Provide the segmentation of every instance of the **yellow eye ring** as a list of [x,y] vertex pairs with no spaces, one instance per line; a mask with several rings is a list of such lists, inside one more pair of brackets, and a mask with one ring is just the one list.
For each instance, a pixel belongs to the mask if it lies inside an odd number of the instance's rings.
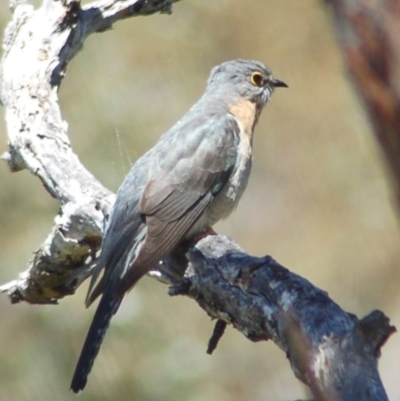
[[260,87],[264,85],[265,81],[264,77],[262,73],[258,71],[251,73],[250,79],[251,83],[256,86]]

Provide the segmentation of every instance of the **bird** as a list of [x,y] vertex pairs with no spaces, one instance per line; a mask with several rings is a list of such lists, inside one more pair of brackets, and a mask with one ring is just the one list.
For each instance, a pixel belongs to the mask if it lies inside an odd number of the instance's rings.
[[119,189],[104,232],[100,254],[94,268],[85,304],[88,308],[97,298],[101,297],[77,363],[71,384],[71,391],[78,393],[84,389],[89,374],[111,320],[128,291],[145,275],[176,248],[182,241],[195,238],[208,230],[218,221],[227,217],[234,211],[247,185],[252,163],[253,132],[263,108],[269,101],[275,89],[289,86],[281,80],[274,78],[269,68],[259,61],[237,59],[215,66],[211,71],[204,94],[176,124],[159,138],[158,142],[133,165]]

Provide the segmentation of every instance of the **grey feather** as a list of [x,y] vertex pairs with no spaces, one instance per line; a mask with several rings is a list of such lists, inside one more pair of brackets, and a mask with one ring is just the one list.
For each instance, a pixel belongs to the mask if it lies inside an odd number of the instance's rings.
[[[256,61],[234,60],[220,65],[212,70],[205,93],[186,115],[161,137],[155,146],[136,162],[126,177],[120,188],[104,234],[101,253],[93,272],[86,303],[88,307],[98,296],[103,295],[91,326],[75,372],[72,384],[72,391],[82,390],[111,318],[118,308],[126,292],[145,274],[163,258],[167,256],[182,240],[196,235],[208,226],[229,215],[235,208],[246,187],[250,172],[252,156],[252,133],[262,108],[269,100],[275,88],[285,86],[283,82],[273,78],[269,70],[261,63]],[[254,81],[251,74],[255,74],[259,79]]]

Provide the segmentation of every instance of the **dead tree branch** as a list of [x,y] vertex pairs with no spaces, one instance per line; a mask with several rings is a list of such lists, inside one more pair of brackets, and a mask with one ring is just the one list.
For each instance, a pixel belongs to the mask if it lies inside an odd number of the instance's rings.
[[[104,223],[114,200],[114,195],[100,184],[82,165],[72,150],[67,134],[67,124],[62,120],[57,93],[68,63],[82,47],[84,40],[89,34],[107,29],[116,21],[131,16],[170,11],[173,1],[149,0],[101,1],[82,8],[78,0],[45,0],[41,8],[35,11],[31,5],[16,1],[12,5],[13,17],[6,30],[1,68],[1,98],[5,111],[9,141],[9,151],[3,156],[14,173],[25,168],[38,177],[51,195],[60,201],[61,210],[48,237],[30,261],[28,270],[16,280],[1,287],[0,291],[7,292],[12,302],[55,303],[62,297],[72,294],[88,275],[100,246]],[[345,312],[322,291],[314,287],[306,280],[290,272],[269,257],[255,258],[245,254],[231,241],[221,236],[209,236],[188,250],[190,263],[185,278],[177,278],[176,272],[187,266],[186,253],[176,254],[163,263],[163,273],[154,273],[159,278],[173,283],[170,294],[191,296],[212,317],[219,320],[208,350],[214,350],[227,324],[231,324],[252,341],[272,340],[287,354],[296,377],[309,386],[316,400],[346,400],[381,401],[388,400],[376,367],[380,349],[394,329],[382,312],[375,311],[361,320]]]
[[188,278],[171,288],[170,295],[187,295],[193,298],[211,317],[232,325],[252,341],[271,340],[284,351],[297,378],[309,386],[315,399],[319,401],[356,401],[388,400],[377,370],[377,361],[380,355],[380,349],[395,329],[390,325],[387,317],[381,311],[374,311],[361,320],[355,316],[344,311],[330,299],[327,293],[315,287],[311,283],[280,265],[269,256],[258,258],[249,256],[228,238],[220,236],[215,237],[209,236],[198,243],[190,252],[191,272]]
[[1,291],[7,291],[12,302],[53,303],[66,295],[73,294],[75,290],[88,275],[89,268],[100,246],[104,221],[114,201],[114,195],[100,184],[94,176],[84,168],[72,150],[67,133],[67,123],[62,120],[58,99],[58,90],[69,62],[83,46],[84,41],[89,34],[110,28],[113,23],[123,18],[160,12],[171,12],[171,3],[178,0],[148,1],[141,0],[111,1],[106,0],[89,4],[82,9],[78,0],[45,0],[41,8],[35,11],[31,5],[20,2],[12,4],[13,17],[6,30],[3,46],[4,50],[1,66],[1,100],[4,107],[9,140],[9,151],[2,156],[13,172],[27,169],[39,178],[49,193],[61,202],[61,211],[55,219],[55,224],[46,240],[35,253],[26,272],[22,273],[18,279],[1,287]]

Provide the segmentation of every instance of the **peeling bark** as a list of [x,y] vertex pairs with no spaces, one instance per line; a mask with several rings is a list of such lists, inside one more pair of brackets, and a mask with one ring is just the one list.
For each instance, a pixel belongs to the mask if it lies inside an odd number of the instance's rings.
[[[56,303],[65,296],[73,294],[78,286],[87,278],[99,250],[104,226],[116,196],[102,186],[91,173],[86,170],[72,150],[67,133],[67,123],[62,120],[57,93],[69,61],[81,50],[84,41],[89,34],[109,29],[114,22],[132,16],[171,11],[171,3],[176,1],[150,0],[101,1],[82,7],[78,0],[45,0],[41,8],[35,11],[31,5],[15,0],[11,5],[13,16],[6,30],[1,68],[1,99],[5,112],[9,141],[9,150],[3,157],[12,172],[27,169],[39,178],[51,196],[59,200],[61,208],[49,235],[29,263],[28,270],[21,274],[18,279],[0,287],[0,292],[6,292],[13,303],[24,301],[37,304]],[[156,279],[172,284],[169,294],[191,296],[212,318],[219,319],[208,348],[210,353],[214,350],[222,336],[226,325],[231,324],[252,341],[273,340],[286,354],[296,377],[309,386],[316,400],[383,401],[388,399],[379,376],[377,365],[381,347],[395,330],[382,312],[376,311],[361,320],[344,311],[323,292],[304,279],[292,273],[269,257],[257,258],[247,255],[229,239],[219,236],[209,236],[188,248],[183,246],[151,273]]]
[[109,29],[114,22],[125,18],[159,12],[171,12],[171,5],[175,0],[151,0],[102,1],[89,4],[82,8],[78,0],[46,0],[36,12],[30,4],[15,1],[11,6],[13,17],[6,29],[3,45],[4,50],[1,66],[1,101],[4,107],[9,141],[9,151],[2,156],[14,173],[26,169],[39,178],[51,196],[59,200],[61,208],[51,232],[29,263],[28,270],[20,275],[18,279],[0,287],[0,291],[8,293],[12,302],[26,301],[32,303],[56,303],[58,299],[72,294],[87,276],[100,245],[105,219],[108,215],[116,196],[105,188],[81,163],[71,147],[67,132],[68,126],[61,116],[58,97],[58,90],[69,61],[77,54],[89,34]]

